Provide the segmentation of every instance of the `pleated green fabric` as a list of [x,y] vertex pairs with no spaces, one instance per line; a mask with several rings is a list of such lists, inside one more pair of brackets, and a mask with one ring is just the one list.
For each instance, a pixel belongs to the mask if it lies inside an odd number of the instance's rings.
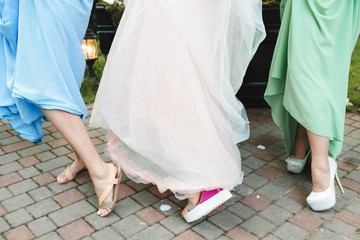
[[349,70],[352,52],[360,32],[360,1],[356,0],[282,0],[281,7],[282,22],[271,66],[268,85],[264,96],[271,108],[273,120],[283,130],[287,153],[292,154],[295,138],[297,122],[316,135],[325,136],[330,139],[329,156],[336,158],[341,151],[343,138],[347,93]]

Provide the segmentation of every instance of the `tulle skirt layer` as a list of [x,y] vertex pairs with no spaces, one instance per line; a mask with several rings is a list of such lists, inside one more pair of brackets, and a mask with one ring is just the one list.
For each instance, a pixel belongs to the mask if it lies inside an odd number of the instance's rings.
[[115,163],[119,164],[130,178],[137,182],[157,184],[160,192],[170,189],[180,198],[184,198],[202,190],[220,188],[231,189],[242,181],[240,154],[236,144],[248,138],[249,132],[248,120],[243,105],[234,97],[240,87],[248,64],[265,34],[261,16],[261,5],[249,0],[187,0],[183,1],[171,0],[135,0],[129,1],[113,42],[98,92],[90,122],[91,127],[104,127],[109,129],[109,141],[108,152]]
[[39,142],[43,136],[41,124],[41,120],[44,116],[40,109],[57,109],[69,112],[85,118],[87,111],[86,107],[79,92],[85,66],[84,56],[81,49],[81,42],[86,30],[93,0],[70,0],[56,1],[28,0],[24,1],[16,0],[0,0],[0,119],[7,119],[19,135],[31,141]]

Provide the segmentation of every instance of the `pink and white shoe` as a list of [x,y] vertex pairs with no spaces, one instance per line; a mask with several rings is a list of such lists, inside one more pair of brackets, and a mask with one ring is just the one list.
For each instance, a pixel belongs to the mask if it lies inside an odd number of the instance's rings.
[[221,189],[214,189],[216,190],[207,191],[203,191],[201,194],[200,199],[198,204],[194,204],[190,202],[189,202],[187,206],[185,207],[188,211],[187,213],[183,215],[184,219],[188,222],[192,222],[197,220],[205,216],[226,201],[232,197],[232,195],[229,190]]

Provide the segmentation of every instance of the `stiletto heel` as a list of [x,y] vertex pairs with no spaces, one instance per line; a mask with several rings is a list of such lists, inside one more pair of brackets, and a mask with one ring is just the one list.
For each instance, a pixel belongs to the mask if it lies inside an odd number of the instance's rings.
[[335,178],[336,182],[342,194],[344,194],[344,190],[338,176],[338,174],[336,171]]
[[328,157],[329,165],[329,172],[330,182],[328,187],[325,191],[319,192],[314,192],[312,191],[309,195],[306,200],[308,204],[313,211],[324,211],[329,209],[333,207],[336,203],[336,196],[334,182],[334,178],[338,184],[341,191],[343,193],[344,191],[339,180],[337,173],[337,165],[335,160],[330,157]]
[[311,151],[309,149],[304,159],[298,159],[291,155],[291,156],[286,159],[287,165],[287,169],[289,172],[296,173],[301,173],[303,170],[306,163],[310,156]]

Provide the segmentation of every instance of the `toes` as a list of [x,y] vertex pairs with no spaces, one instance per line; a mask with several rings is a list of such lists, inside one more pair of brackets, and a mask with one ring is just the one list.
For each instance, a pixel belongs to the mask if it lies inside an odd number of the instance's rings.
[[97,211],[97,215],[102,217],[107,215],[112,211],[109,209],[100,209]]

